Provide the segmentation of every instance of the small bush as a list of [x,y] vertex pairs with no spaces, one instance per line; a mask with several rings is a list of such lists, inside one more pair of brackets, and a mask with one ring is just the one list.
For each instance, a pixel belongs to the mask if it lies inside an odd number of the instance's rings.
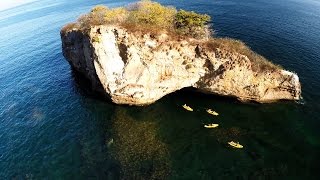
[[187,28],[202,27],[209,22],[211,18],[206,14],[198,14],[192,11],[179,10],[175,16],[175,24],[177,28]]
[[71,30],[76,27],[77,27],[77,23],[69,23],[64,26],[63,27],[61,30],[62,33],[63,31],[63,33]]
[[112,9],[106,11],[104,15],[104,20],[108,23],[121,23],[125,21],[126,21],[127,18],[129,14],[127,10],[124,8],[121,7]]
[[100,25],[105,24],[104,16],[107,10],[108,10],[107,7],[102,7],[100,4],[92,9],[90,13],[82,15],[77,19],[77,24],[79,25],[80,29],[86,32],[87,31],[92,27],[90,26]]
[[91,9],[91,13],[99,13],[104,12],[108,10],[108,7],[107,7],[103,5],[99,5],[95,6],[95,7]]
[[192,11],[179,10],[177,14],[175,16],[175,27],[178,33],[185,35],[191,35],[192,37],[199,38],[203,38],[207,36],[210,34],[207,27],[204,26],[210,21],[211,17],[205,14],[198,14]]
[[173,27],[173,23],[176,12],[177,12],[175,8],[171,7],[166,7],[156,2],[148,1],[141,1],[136,4],[135,8],[131,8],[130,14],[129,23],[133,23],[137,24],[157,27],[162,28],[171,28]]
[[105,14],[110,10],[105,6],[101,5],[98,5],[94,7],[89,14],[89,21],[91,25],[100,25],[105,24],[105,20],[104,18]]
[[85,15],[81,15],[77,20],[77,24],[79,24],[81,30],[87,29],[90,28],[90,23],[91,25],[90,18],[90,14],[83,14]]

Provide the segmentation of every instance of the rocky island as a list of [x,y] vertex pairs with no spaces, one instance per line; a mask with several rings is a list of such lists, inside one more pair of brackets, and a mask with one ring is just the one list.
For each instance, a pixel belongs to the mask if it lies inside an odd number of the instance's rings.
[[87,14],[82,16],[74,23],[67,24],[61,31],[61,35],[63,54],[73,68],[87,77],[95,90],[102,92],[109,96],[115,104],[144,105],[150,104],[168,94],[186,87],[193,87],[204,93],[235,97],[241,101],[253,101],[262,103],[280,100],[299,100],[301,96],[301,87],[298,76],[294,73],[285,70],[250,50],[242,41],[226,38],[213,38],[210,28],[207,24],[210,20],[209,16],[196,13],[163,6],[158,3],[150,1],[142,1],[123,7],[110,9],[104,6],[96,6]]

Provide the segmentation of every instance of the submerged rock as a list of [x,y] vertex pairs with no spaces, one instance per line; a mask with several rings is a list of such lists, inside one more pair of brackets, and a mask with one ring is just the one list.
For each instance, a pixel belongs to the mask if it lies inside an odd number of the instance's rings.
[[[117,104],[144,105],[152,103],[170,93],[186,87],[194,87],[202,92],[235,97],[242,101],[254,101],[264,103],[283,99],[288,100],[299,100],[301,96],[301,86],[297,75],[266,62],[260,62],[238,50],[239,48],[220,46],[224,41],[217,39],[205,39],[199,40],[191,38],[180,39],[164,33],[156,35],[129,31],[122,27],[114,25],[100,25],[91,27],[88,33],[75,28],[61,32],[63,54],[75,70],[85,75],[92,83],[93,87],[104,92]],[[262,66],[258,63],[267,63]]]

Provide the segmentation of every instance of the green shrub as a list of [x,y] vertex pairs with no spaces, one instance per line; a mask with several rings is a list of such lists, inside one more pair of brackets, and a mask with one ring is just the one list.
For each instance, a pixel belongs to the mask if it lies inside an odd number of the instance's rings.
[[200,27],[204,27],[205,24],[210,21],[210,16],[209,16],[206,14],[198,14],[192,11],[179,10],[175,16],[175,24],[177,28],[189,28]]
[[135,23],[135,24],[151,26],[165,28],[171,28],[173,27],[173,23],[176,12],[177,12],[175,8],[171,7],[166,7],[156,2],[148,1],[144,0],[146,1],[141,1],[132,6],[131,5],[131,10],[129,7],[130,14],[129,23]]
[[175,16],[175,21],[174,19],[175,24],[175,28],[177,32],[183,35],[190,35],[193,37],[198,38],[202,38],[207,37],[210,33],[208,29],[208,28],[204,26],[210,21],[210,16],[209,16],[205,14],[198,14],[192,11],[179,10]]
[[121,23],[127,20],[127,18],[129,14],[129,13],[125,8],[121,7],[112,9],[106,11],[104,15],[104,20],[108,23]]

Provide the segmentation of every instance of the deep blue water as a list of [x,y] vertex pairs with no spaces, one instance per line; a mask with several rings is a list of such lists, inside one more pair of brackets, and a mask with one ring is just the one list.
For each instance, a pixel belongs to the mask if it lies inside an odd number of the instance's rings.
[[[132,1],[82,0],[73,1],[61,0],[41,0],[9,9],[0,12],[0,179],[102,179],[133,176],[148,179],[152,177],[178,179],[258,179],[277,179],[281,177],[287,179],[318,179],[320,175],[319,169],[320,155],[320,82],[320,0],[191,0],[164,0],[158,1],[164,4],[208,14],[212,16],[216,36],[241,39],[255,51],[287,69],[298,73],[301,81],[304,99],[303,103],[285,102],[270,104],[243,104],[233,99],[197,94],[187,91],[176,92],[147,107],[137,107],[117,106],[87,91],[85,81],[72,71],[62,55],[59,31],[63,25],[74,20],[81,14],[86,13],[95,4],[104,4],[111,7],[124,5]],[[225,143],[231,140],[239,141],[246,147],[242,150],[230,149]],[[220,124],[220,128],[213,130],[202,129],[203,123],[216,122]],[[209,117],[204,110],[210,106],[221,114],[216,118]],[[181,107],[185,102],[196,109],[193,113],[186,112]]]

